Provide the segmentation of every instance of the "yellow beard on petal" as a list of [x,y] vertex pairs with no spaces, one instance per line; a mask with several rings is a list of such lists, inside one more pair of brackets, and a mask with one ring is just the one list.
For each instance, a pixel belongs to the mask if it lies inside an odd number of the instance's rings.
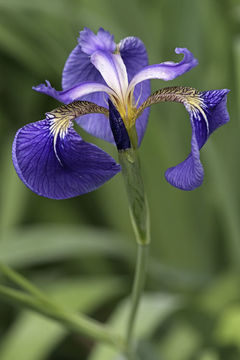
[[189,108],[189,109],[193,114],[197,115],[198,112],[202,114],[203,117],[207,127],[207,132],[209,132],[209,126],[207,117],[205,111],[204,112],[205,105],[203,101],[200,96],[196,96],[194,97],[190,95],[188,96],[186,96],[185,105],[185,106]]

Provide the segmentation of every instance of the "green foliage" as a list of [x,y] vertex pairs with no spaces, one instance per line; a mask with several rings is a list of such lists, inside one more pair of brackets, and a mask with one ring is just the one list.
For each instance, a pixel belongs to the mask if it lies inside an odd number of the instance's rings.
[[[139,36],[147,46],[151,63],[178,59],[173,50],[177,46],[188,47],[199,60],[199,66],[170,85],[194,86],[200,90],[219,88],[231,88],[228,103],[231,122],[215,133],[201,153],[206,175],[203,186],[193,192],[182,192],[169,186],[164,179],[164,170],[183,159],[190,149],[190,127],[187,115],[179,104],[162,104],[152,108],[148,128],[140,150],[143,178],[150,205],[152,241],[146,295],[143,300],[136,328],[139,341],[139,360],[235,360],[240,358],[240,283],[239,262],[240,242],[239,208],[240,194],[239,140],[240,88],[240,0],[147,0],[120,1],[100,0],[0,0],[0,165],[1,169],[0,186],[0,261],[19,269],[29,279],[68,307],[90,314],[100,321],[112,323],[122,332],[128,304],[121,299],[129,294],[135,259],[135,246],[129,218],[127,200],[120,174],[96,192],[71,200],[55,201],[41,198],[32,193],[19,181],[11,163],[11,144],[16,130],[25,124],[41,119],[45,112],[55,108],[57,101],[32,91],[31,87],[47,79],[60,90],[62,68],[69,53],[76,44],[79,30],[86,26],[96,30],[101,26],[115,34],[116,41],[130,35]],[[0,301],[0,360],[73,360],[87,358],[91,360],[116,360],[111,349],[85,340],[69,333],[56,323],[36,314],[12,307]],[[80,129],[81,136],[99,145],[117,158],[117,154],[112,146],[90,136]],[[155,80],[152,87],[157,89],[166,84]]]

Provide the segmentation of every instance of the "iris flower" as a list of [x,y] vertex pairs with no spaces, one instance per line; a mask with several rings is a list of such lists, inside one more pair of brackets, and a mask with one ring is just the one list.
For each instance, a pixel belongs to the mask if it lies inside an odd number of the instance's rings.
[[150,90],[150,79],[172,80],[190,70],[197,65],[197,61],[187,48],[176,48],[175,53],[184,55],[180,62],[165,62],[153,65],[148,65],[148,56],[144,45],[141,40],[135,37],[127,37],[116,44],[112,35],[101,27],[96,35],[86,27],[80,34],[78,44],[70,54],[63,69],[62,80],[62,91],[55,90],[48,81],[33,88],[36,91],[49,95],[65,105],[45,114],[45,119],[25,126],[17,132],[13,145],[13,162],[17,173],[26,186],[39,195],[55,199],[64,199],[80,195],[96,189],[117,174],[121,169],[114,159],[95,145],[85,142],[73,128],[74,122],[90,134],[117,145],[118,151],[123,151],[128,148],[140,146],[147,125],[150,105],[164,101],[173,101],[182,103],[189,114],[192,130],[191,151],[188,157],[181,163],[168,169],[165,174],[167,181],[174,186],[183,190],[192,190],[201,185],[204,175],[199,152],[212,132],[230,119],[226,107],[227,89],[198,92],[197,90],[187,87],[171,87],[163,88],[151,95]]

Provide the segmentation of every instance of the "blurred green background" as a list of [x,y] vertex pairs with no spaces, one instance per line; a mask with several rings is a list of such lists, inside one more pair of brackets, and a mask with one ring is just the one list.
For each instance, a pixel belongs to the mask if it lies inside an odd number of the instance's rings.
[[[26,188],[17,177],[11,161],[11,146],[16,130],[27,123],[43,119],[44,113],[58,106],[55,100],[32,91],[31,87],[47,79],[59,90],[61,85],[61,72],[68,55],[77,43],[78,32],[86,26],[95,31],[102,27],[114,34],[116,42],[129,35],[140,37],[148,49],[150,64],[168,60],[179,61],[179,57],[173,52],[175,47],[188,47],[199,61],[199,66],[183,76],[167,84],[157,80],[152,82],[152,90],[169,85],[191,86],[201,90],[229,88],[228,106],[231,122],[218,130],[200,153],[205,171],[204,185],[192,192],[183,192],[170,186],[164,179],[164,170],[184,159],[190,148],[190,125],[187,113],[180,104],[161,104],[152,108],[148,128],[140,150],[144,181],[150,204],[152,238],[150,263],[145,295],[137,329],[138,336],[141,341],[141,360],[240,360],[240,193],[239,189],[240,175],[239,149],[240,91],[240,1],[236,0],[46,0],[0,0],[0,150],[1,222],[0,261],[12,266],[69,308],[78,309],[102,321],[112,321],[118,329],[122,327],[123,300],[130,292],[135,260],[135,244],[128,214],[128,204],[120,174],[95,192],[71,200],[55,201],[39,197]],[[94,347],[93,343],[76,334],[70,334],[59,325],[27,311],[13,307],[0,301],[0,360],[71,360],[87,358],[91,360],[116,360],[115,354],[101,346]],[[117,158],[117,153],[114,147],[92,137],[80,130],[84,138],[97,144]]]

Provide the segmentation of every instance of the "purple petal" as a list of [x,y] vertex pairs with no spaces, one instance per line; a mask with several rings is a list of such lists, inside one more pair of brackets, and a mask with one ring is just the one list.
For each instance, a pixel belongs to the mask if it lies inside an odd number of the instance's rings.
[[[88,54],[83,51],[82,46],[85,51],[89,51],[83,45],[87,46],[86,41],[90,41],[90,43],[93,47],[92,36],[96,37],[89,29],[85,28],[85,30],[80,33],[79,43],[70,54],[65,64],[62,76],[62,86],[63,90],[69,89],[78,85],[82,82],[96,82],[105,85],[107,85],[99,72],[91,62]],[[92,135],[107,141],[114,143],[113,136],[109,125],[109,121],[103,114],[93,114],[80,117],[76,121],[83,129]],[[111,52],[115,51],[116,45],[113,41],[113,36],[102,29],[99,29],[97,37],[98,38],[98,50],[107,50]],[[108,95],[102,91],[84,96],[79,100],[84,100],[96,103],[97,105],[106,107],[108,103]]]
[[[129,83],[132,79],[140,70],[148,65],[148,57],[147,52],[143,43],[141,40],[135,37],[127,37],[120,42],[119,47],[121,56],[125,64],[127,70],[128,76]],[[146,81],[141,84],[135,86],[134,92],[135,100],[138,101],[138,107],[147,99],[151,92],[150,81]],[[138,141],[139,145],[140,145],[145,132],[148,120],[150,110],[151,109],[147,108],[136,121],[136,127],[138,135]]]
[[198,64],[197,60],[195,59],[193,55],[188,49],[184,48],[176,48],[175,51],[178,54],[184,54],[184,57],[182,61],[178,63],[172,62],[165,62],[160,64],[152,65],[146,67],[138,72],[133,78],[129,86],[129,92],[139,83],[146,80],[151,79],[161,79],[167,81],[172,80],[190,70]]
[[112,53],[116,50],[116,45],[114,41],[114,36],[112,35],[107,31],[106,31],[102,28],[99,29],[97,35],[94,34],[91,30],[86,27],[85,27],[83,31],[80,32],[79,43],[81,47],[82,51],[88,55],[92,55],[95,51],[99,51],[100,50]]
[[71,126],[66,134],[63,138],[58,135],[55,148],[54,147],[54,137],[50,130],[50,121],[46,120],[42,120],[25,126],[18,131],[14,140],[12,153],[14,165],[17,173],[26,186],[39,195],[54,199],[65,199],[80,195],[94,190],[102,185],[120,171],[120,168],[110,156],[94,145],[84,142]]
[[192,190],[201,185],[203,180],[204,174],[203,168],[200,159],[200,155],[199,151],[203,145],[204,145],[211,133],[221,126],[229,121],[229,115],[226,106],[228,89],[224,89],[222,90],[217,90],[201,92],[200,97],[203,102],[202,108],[206,116],[203,116],[202,112],[196,111],[192,111],[192,109],[187,106],[186,107],[190,115],[190,119],[192,128],[191,153],[186,160],[174,167],[168,169],[165,173],[166,180],[172,185],[183,190]]
[[107,93],[111,93],[111,89],[110,89],[106,86],[99,83],[88,82],[82,83],[70,89],[62,91],[58,91],[54,89],[51,85],[49,81],[45,81],[47,85],[44,84],[40,84],[32,88],[35,90],[35,91],[46,94],[52,97],[65,104],[68,104],[83,97],[85,95],[90,94],[96,92],[100,92],[104,91]]

